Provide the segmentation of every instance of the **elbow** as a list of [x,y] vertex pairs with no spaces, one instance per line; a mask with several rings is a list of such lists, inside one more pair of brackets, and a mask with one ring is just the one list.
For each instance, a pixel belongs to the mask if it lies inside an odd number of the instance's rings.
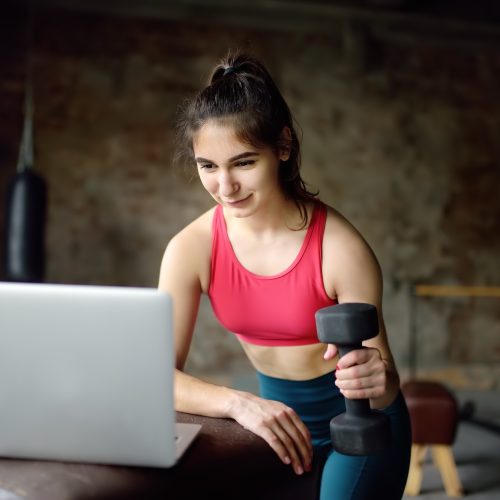
[[183,372],[185,367],[186,359],[186,357],[183,357],[177,356],[175,362],[175,369],[181,372]]

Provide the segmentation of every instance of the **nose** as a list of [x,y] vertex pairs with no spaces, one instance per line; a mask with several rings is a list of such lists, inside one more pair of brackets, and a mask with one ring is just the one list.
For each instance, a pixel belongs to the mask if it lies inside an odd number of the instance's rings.
[[223,198],[228,197],[232,195],[237,192],[239,188],[239,184],[230,171],[221,171],[219,177],[219,193]]

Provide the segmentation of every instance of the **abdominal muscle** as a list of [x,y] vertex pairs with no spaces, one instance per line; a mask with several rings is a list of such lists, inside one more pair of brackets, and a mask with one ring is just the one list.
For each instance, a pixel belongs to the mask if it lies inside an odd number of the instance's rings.
[[338,357],[327,361],[322,357],[326,351],[327,346],[321,343],[297,346],[265,346],[250,344],[239,340],[245,352],[255,369],[264,374],[270,376],[290,380],[307,380],[319,377],[334,370],[337,363]]

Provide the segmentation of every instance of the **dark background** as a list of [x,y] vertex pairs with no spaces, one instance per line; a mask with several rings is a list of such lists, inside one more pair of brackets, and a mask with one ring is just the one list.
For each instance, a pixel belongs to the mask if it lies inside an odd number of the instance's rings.
[[[46,276],[48,282],[156,286],[161,255],[170,236],[212,204],[200,186],[172,168],[174,122],[179,104],[204,84],[212,66],[229,48],[244,48],[264,60],[288,101],[303,132],[303,176],[360,229],[380,259],[385,278],[385,314],[392,348],[403,374],[409,365],[410,307],[417,302],[418,366],[429,375],[463,388],[496,389],[500,378],[500,298],[411,298],[415,283],[500,286],[500,142],[500,10],[497,2],[471,1],[231,1],[101,1],[39,0],[30,11],[25,2],[3,2],[0,11],[0,212],[4,214],[6,185],[15,173],[22,127],[27,68],[31,60],[34,101],[35,169],[46,179],[49,189]],[[192,371],[220,380],[250,371],[234,339],[219,328],[204,302],[190,364]],[[1,236],[5,217],[0,217]]]

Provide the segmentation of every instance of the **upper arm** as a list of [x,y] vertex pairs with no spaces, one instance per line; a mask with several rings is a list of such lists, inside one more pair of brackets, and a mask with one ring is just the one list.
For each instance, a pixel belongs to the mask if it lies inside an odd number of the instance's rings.
[[382,358],[392,365],[393,361],[389,346],[383,317],[382,306],[383,282],[381,268],[373,251],[358,231],[338,213],[331,210],[325,231],[323,264],[325,286],[330,293],[335,296],[339,303],[352,302],[359,302],[372,304],[377,307],[379,322],[379,334],[372,339],[365,341],[363,345],[377,348],[381,352]]
[[174,339],[176,355],[176,367],[182,371],[189,351],[196,320],[203,286],[203,282],[208,271],[210,255],[206,250],[207,246],[200,241],[204,236],[196,227],[188,226],[170,241],[164,253],[161,264],[158,288],[169,294],[172,299],[174,316],[173,320],[174,330]]

